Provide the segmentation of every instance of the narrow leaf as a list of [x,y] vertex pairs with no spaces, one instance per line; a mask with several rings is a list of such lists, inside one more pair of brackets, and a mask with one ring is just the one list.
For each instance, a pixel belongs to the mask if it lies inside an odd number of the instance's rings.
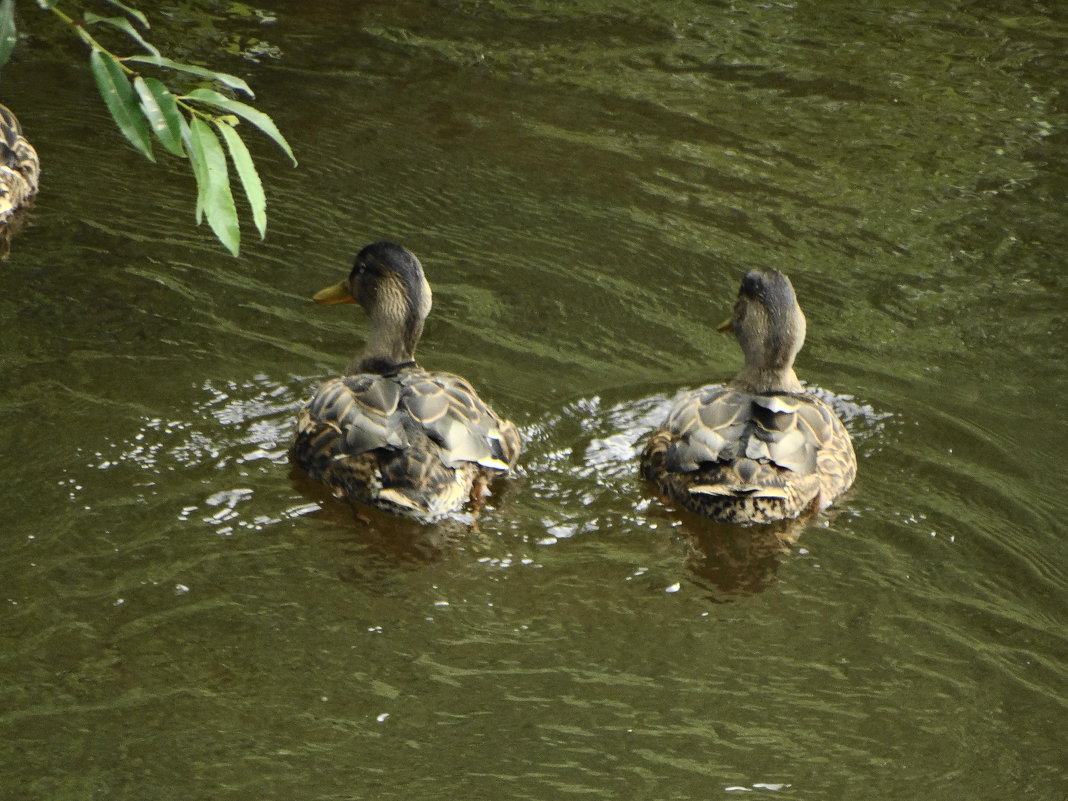
[[183,98],[208,104],[230,112],[243,118],[261,130],[280,146],[296,166],[297,162],[289,145],[271,118],[266,114],[244,103],[232,100],[210,89],[197,89],[186,94]]
[[150,64],[184,72],[217,81],[233,89],[241,91],[250,97],[254,97],[254,93],[245,81],[235,76],[225,73],[218,72],[198,66],[177,62],[163,56],[144,56],[136,55],[124,58],[124,61],[131,61]]
[[17,31],[14,16],[14,9],[13,0],[0,0],[0,66],[4,65],[8,60],[17,42]]
[[185,157],[185,152],[182,146],[182,116],[178,110],[175,98],[163,83],[154,78],[143,78],[137,75],[133,84],[141,102],[141,108],[153,132],[167,150],[179,157]]
[[247,147],[239,135],[230,124],[216,120],[216,126],[220,131],[229,149],[231,158],[237,171],[252,211],[254,223],[260,234],[261,239],[265,237],[267,220],[266,215],[266,198],[259,176]]
[[198,140],[193,139],[191,128],[183,116],[181,120],[182,137],[185,147],[198,187],[198,193],[195,214],[197,225],[201,224],[203,217],[203,200],[208,186],[207,167],[203,151]]
[[87,24],[102,24],[111,26],[123,31],[139,43],[150,53],[156,56],[160,55],[159,50],[153,45],[146,41],[127,19],[123,17],[103,17],[87,10],[84,14],[84,19]]
[[91,68],[99,91],[119,129],[135,148],[145,155],[149,160],[154,161],[148,130],[138,104],[135,93],[121,67],[114,57],[100,50],[93,50],[90,57]]
[[192,148],[202,160],[202,170],[204,181],[202,188],[202,206],[204,215],[217,238],[235,257],[239,255],[240,233],[236,208],[230,187],[226,157],[218,138],[207,123],[198,118],[193,118],[189,126]]
[[119,0],[105,0],[110,4],[120,9],[135,19],[145,28],[150,28],[150,25],[145,15],[140,11],[127,5]]

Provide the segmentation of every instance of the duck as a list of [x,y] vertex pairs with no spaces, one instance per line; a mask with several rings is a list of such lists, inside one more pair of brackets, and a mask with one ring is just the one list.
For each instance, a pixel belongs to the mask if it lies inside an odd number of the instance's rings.
[[402,245],[384,241],[362,247],[347,278],[313,295],[318,304],[358,303],[372,321],[366,344],[341,375],[326,380],[300,409],[290,459],[297,467],[354,506],[365,504],[424,523],[431,523],[461,510],[467,503],[479,510],[492,480],[513,474],[523,444],[516,425],[493,412],[467,380],[452,373],[426,370],[415,362],[415,351],[432,305],[432,294],[419,259]]
[[19,121],[9,109],[0,103],[0,226],[8,223],[18,210],[30,203],[37,193],[39,184],[40,164],[37,152],[24,135]]
[[855,452],[846,426],[828,403],[805,389],[793,368],[805,339],[807,323],[789,278],[778,270],[748,271],[742,278],[732,316],[719,329],[734,334],[744,355],[744,366],[730,382],[687,391],[675,401],[664,422],[651,433],[640,455],[641,472],[671,502],[715,521],[745,525],[771,524],[824,510],[854,483],[857,467]]

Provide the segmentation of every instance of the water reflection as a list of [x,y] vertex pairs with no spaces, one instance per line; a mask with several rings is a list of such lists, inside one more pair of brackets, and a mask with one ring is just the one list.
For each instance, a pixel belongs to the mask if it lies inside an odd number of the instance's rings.
[[334,497],[327,487],[308,478],[305,472],[294,465],[289,465],[289,480],[296,494],[312,499],[310,517],[325,522],[337,538],[349,543],[355,548],[357,560],[371,558],[395,564],[422,563],[443,559],[473,546],[481,536],[477,513],[456,513],[433,525],[428,525],[391,514],[368,505],[353,503]]
[[[743,527],[718,524],[684,510],[677,510],[639,477],[637,457],[646,435],[664,416],[676,399],[663,393],[611,403],[599,396],[580,399],[524,428],[529,445],[524,468],[528,476],[525,502],[540,523],[540,534],[533,543],[544,548],[624,530],[658,538],[668,531],[680,564],[684,563],[695,583],[710,590],[713,600],[762,592],[773,584],[783,562],[790,557],[805,529],[826,525],[847,508],[852,494],[845,495],[839,506],[822,513],[766,526]],[[809,386],[808,390],[832,406],[845,423],[860,455],[884,446],[891,415],[853,397]],[[553,447],[567,441],[568,447]]]
[[0,226],[0,261],[6,260],[10,254],[12,246],[12,240],[29,226],[31,215],[31,207],[23,206],[12,213]]
[[771,586],[777,578],[782,562],[790,556],[792,548],[804,530],[813,524],[812,516],[770,525],[744,527],[719,523],[702,518],[686,510],[668,508],[665,513],[677,524],[674,530],[681,537],[686,567],[695,582],[710,591],[712,600],[725,600],[732,596],[760,593]]
[[[291,423],[301,388],[259,375],[245,383],[229,382],[222,386],[208,380],[200,388],[207,397],[186,410],[175,409],[169,417],[141,417],[132,435],[110,441],[93,451],[87,468],[105,473],[115,473],[117,479],[128,478],[132,469],[145,477],[133,479],[142,503],[161,496],[176,507],[173,517],[180,522],[207,526],[218,535],[230,536],[241,530],[260,531],[283,520],[302,516],[318,508],[316,503],[298,502],[264,512],[265,505],[256,498],[256,489],[263,476],[272,474],[285,463]],[[178,473],[198,481],[203,490],[194,492],[186,481],[177,480]]]

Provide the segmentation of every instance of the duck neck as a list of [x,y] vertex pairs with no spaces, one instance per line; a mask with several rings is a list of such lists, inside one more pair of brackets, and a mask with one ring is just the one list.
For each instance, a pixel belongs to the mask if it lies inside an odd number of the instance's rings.
[[[418,340],[418,331],[414,337],[404,335],[407,331],[375,326],[372,330],[370,338],[366,345],[357,355],[350,364],[347,372],[351,374],[360,373],[391,373],[404,366],[415,363],[414,358],[415,346]],[[418,326],[420,332],[422,327],[421,322]]]
[[773,393],[799,393],[803,391],[803,387],[791,366],[775,368],[763,366],[746,365],[729,384],[732,388],[752,394]]
[[349,373],[371,372],[387,374],[414,362],[415,349],[423,329],[423,319],[419,312],[406,303],[380,303],[372,312],[372,324],[369,341],[349,366]]
[[408,285],[395,273],[382,279],[368,298],[359,300],[371,319],[371,332],[367,344],[350,365],[349,372],[369,372],[389,374],[414,363],[415,350],[431,307],[430,289],[423,277],[419,275],[420,284]]

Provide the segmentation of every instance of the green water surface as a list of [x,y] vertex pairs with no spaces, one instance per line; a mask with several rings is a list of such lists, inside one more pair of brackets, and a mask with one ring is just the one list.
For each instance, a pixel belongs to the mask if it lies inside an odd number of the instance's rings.
[[[264,140],[257,149],[270,201],[267,241],[249,231],[236,261],[193,222],[193,178],[172,158],[150,166],[114,132],[78,50],[22,44],[3,74],[1,101],[14,108],[43,159],[42,193],[0,274],[0,798],[145,800],[260,799],[797,799],[1061,801],[1068,796],[1064,419],[1068,234],[1068,7],[1027,1],[581,2],[264,0],[257,11],[232,3],[218,29],[183,33],[182,4],[163,4],[159,29],[184,55],[246,78],[298,153],[296,170]],[[344,276],[358,247],[388,237],[419,254],[436,294],[418,357],[425,366],[462,373],[528,438],[520,478],[499,487],[477,524],[422,529],[372,513],[366,523],[291,472],[284,459],[298,403],[356,352],[368,327],[355,307],[314,307],[310,293]],[[744,271],[765,266],[790,274],[809,322],[798,375],[837,395],[861,462],[856,488],[785,550],[676,517],[636,476],[635,445],[679,390],[729,378],[741,361],[735,343],[717,332]]]

